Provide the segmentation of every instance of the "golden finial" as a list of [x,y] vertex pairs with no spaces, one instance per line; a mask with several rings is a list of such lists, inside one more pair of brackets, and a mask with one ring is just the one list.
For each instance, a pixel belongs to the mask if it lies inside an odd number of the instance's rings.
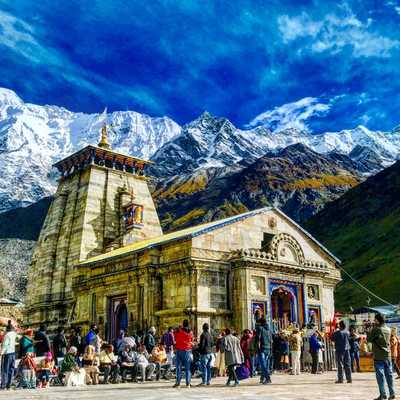
[[98,147],[105,148],[103,149],[111,150],[111,147],[108,142],[107,133],[107,128],[105,122],[102,127],[101,134],[101,139],[98,145]]

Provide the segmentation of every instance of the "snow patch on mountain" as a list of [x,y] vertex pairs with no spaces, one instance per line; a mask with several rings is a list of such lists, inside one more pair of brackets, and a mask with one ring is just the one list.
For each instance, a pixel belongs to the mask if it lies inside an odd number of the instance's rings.
[[[0,88],[0,212],[14,207],[27,205],[53,193],[55,188],[55,174],[52,170],[52,164],[87,145],[87,144],[98,144],[101,127],[104,121],[104,114],[93,114],[75,113],[63,108],[49,105],[41,106],[23,102],[13,91]],[[109,140],[114,150],[124,153],[147,159],[166,142],[172,139],[180,133],[180,126],[167,117],[155,118],[132,111],[119,111],[108,114],[107,121],[111,126],[109,130]]]

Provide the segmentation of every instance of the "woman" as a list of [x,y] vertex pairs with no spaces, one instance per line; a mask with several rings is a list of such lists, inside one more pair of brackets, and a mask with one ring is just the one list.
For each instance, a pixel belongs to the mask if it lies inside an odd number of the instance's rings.
[[21,359],[25,357],[28,353],[34,353],[33,334],[33,330],[28,328],[25,332],[24,336],[20,339],[19,344],[19,358]]
[[19,365],[19,369],[21,376],[20,387],[28,389],[32,389],[36,388],[36,365],[33,353],[27,352],[21,360]]
[[250,350],[250,345],[253,337],[252,332],[248,329],[244,329],[242,337],[240,341],[240,345],[243,353],[245,362],[245,366],[251,371],[251,375],[253,374],[252,369],[251,357]]
[[98,369],[99,362],[98,358],[95,352],[95,346],[89,345],[85,348],[82,360],[82,364],[86,374],[86,384],[89,385],[91,384],[96,385],[99,383],[99,367]]
[[226,367],[225,362],[225,358],[223,354],[221,352],[221,347],[223,339],[225,335],[225,331],[221,331],[218,337],[217,336],[216,347],[216,357],[215,366],[218,370],[218,375],[222,377],[225,376],[225,371]]
[[279,346],[280,358],[280,362],[279,366],[281,371],[287,371],[289,367],[289,345],[288,340],[283,332],[280,332],[279,337]]
[[396,372],[398,376],[398,379],[400,376],[400,371],[399,366],[397,362],[398,358],[398,353],[399,339],[397,335],[397,331],[396,327],[392,327],[391,332],[390,342],[391,356],[393,367],[393,368]]
[[184,319],[182,327],[179,328],[175,335],[176,362],[176,382],[174,386],[179,388],[182,377],[182,365],[185,369],[185,373],[186,387],[191,387],[191,366],[192,358],[193,336],[192,332],[189,327],[189,321]]
[[235,381],[234,386],[239,385],[239,381],[236,374],[236,366],[240,365],[244,362],[244,358],[243,353],[240,346],[240,340],[235,336],[231,332],[229,328],[225,328],[225,335],[221,344],[221,351],[225,356],[225,364],[227,365],[228,373],[228,380],[226,384],[228,387],[231,381]]
[[44,359],[40,362],[38,370],[38,375],[39,387],[42,388],[48,388],[49,386],[50,376],[54,367],[54,362],[53,357],[51,352],[47,352]]
[[78,364],[76,360],[77,351],[78,351],[76,347],[72,346],[66,355],[61,364],[61,373],[65,375],[65,386],[80,386],[85,385],[85,369],[80,369]]

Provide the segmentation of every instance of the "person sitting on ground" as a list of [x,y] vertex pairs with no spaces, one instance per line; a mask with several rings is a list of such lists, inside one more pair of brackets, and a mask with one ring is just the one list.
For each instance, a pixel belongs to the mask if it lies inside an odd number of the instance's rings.
[[141,378],[141,382],[145,382],[147,380],[151,380],[152,375],[155,370],[155,364],[151,362],[149,362],[149,358],[150,358],[145,346],[141,344],[136,354],[135,361],[135,362],[137,369],[137,375],[139,375],[140,373]]
[[38,377],[39,387],[42,388],[47,388],[49,387],[50,375],[51,375],[55,365],[54,363],[53,356],[51,352],[47,352],[44,359],[39,363],[38,370]]
[[66,355],[61,363],[60,371],[63,376],[64,374],[64,382],[65,386],[80,386],[85,385],[85,376],[86,374],[84,369],[80,368],[76,360],[77,351],[78,351],[76,347],[72,346]]
[[125,345],[125,346],[124,350],[120,353],[119,359],[121,371],[122,382],[125,383],[126,381],[127,374],[129,373],[131,374],[131,378],[133,381],[136,377],[135,353],[133,349],[130,345]]
[[161,377],[164,379],[168,379],[167,375],[170,369],[170,366],[167,361],[167,354],[164,346],[160,342],[153,350],[151,356],[151,361],[155,364],[156,380],[158,381]]
[[109,344],[105,344],[103,349],[100,353],[100,371],[104,372],[104,377],[103,384],[109,384],[109,378],[111,383],[117,383],[118,379],[119,371],[118,359],[115,355],[113,351],[113,346]]
[[99,367],[98,369],[99,362],[97,354],[95,352],[95,348],[91,345],[87,345],[84,352],[82,359],[82,365],[85,370],[86,374],[86,384],[89,385],[91,384],[96,385],[99,383]]

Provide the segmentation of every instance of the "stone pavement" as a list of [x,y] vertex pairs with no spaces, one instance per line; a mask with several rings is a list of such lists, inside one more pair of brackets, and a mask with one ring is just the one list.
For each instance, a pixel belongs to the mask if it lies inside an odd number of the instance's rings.
[[[225,378],[214,379],[210,387],[193,387],[189,390],[184,387],[177,389],[172,388],[173,382],[148,382],[144,384],[130,384],[88,386],[80,388],[53,387],[49,389],[0,391],[0,400],[28,400],[32,399],[55,400],[65,399],[76,400],[86,400],[90,399],[103,400],[175,400],[179,399],[192,400],[256,400],[320,400],[324,399],[335,400],[367,400],[376,398],[378,394],[374,373],[355,374],[353,384],[335,384],[335,374],[334,372],[314,376],[306,373],[300,376],[273,375],[273,385],[259,385],[256,377],[242,382],[239,387],[225,387]],[[193,379],[194,386],[199,383],[199,379]],[[400,380],[395,382],[398,388]]]

